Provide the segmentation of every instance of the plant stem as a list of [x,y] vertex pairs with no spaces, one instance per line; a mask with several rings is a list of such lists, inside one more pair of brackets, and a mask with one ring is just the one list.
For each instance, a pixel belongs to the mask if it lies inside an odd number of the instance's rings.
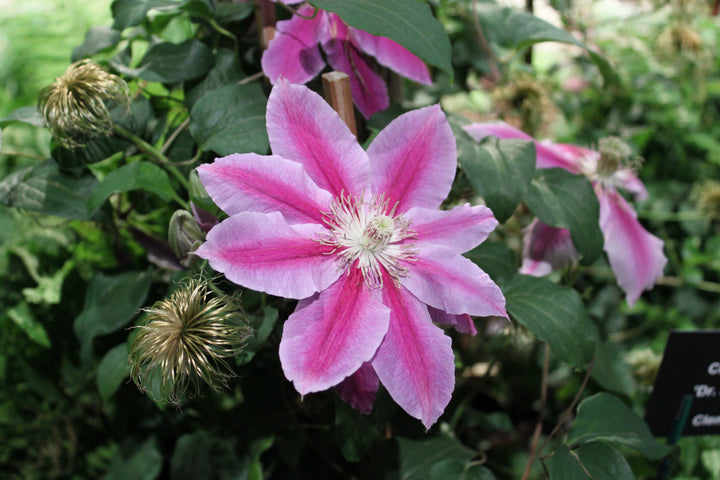
[[550,347],[546,342],[544,352],[544,359],[541,386],[541,402],[538,417],[531,445],[530,454],[521,480],[528,480],[532,467],[538,452],[537,448],[542,430],[543,421],[542,420],[547,401],[547,391],[549,371]]
[[40,160],[44,160],[47,158],[46,157],[39,155],[28,153],[21,152],[17,151],[10,151],[6,150],[4,151],[0,151],[0,155],[11,156],[25,157]]
[[563,413],[557,424],[539,448],[538,452],[540,455],[547,444],[559,430],[574,409],[579,400],[582,393],[587,385],[593,369],[595,359],[593,358],[588,365],[587,371],[582,383],[578,391],[571,404]]

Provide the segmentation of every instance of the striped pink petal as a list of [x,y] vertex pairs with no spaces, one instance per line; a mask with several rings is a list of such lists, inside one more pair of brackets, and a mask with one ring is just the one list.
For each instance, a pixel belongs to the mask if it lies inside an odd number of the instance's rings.
[[382,302],[380,290],[366,287],[359,269],[352,267],[333,284],[312,301],[301,302],[296,310],[285,322],[279,351],[282,367],[286,377],[293,382],[300,395],[325,390],[338,384],[354,373],[375,354],[388,328],[389,310]]
[[498,223],[490,209],[484,206],[472,206],[468,203],[448,210],[441,210],[421,208],[413,208],[406,212],[406,217],[412,220],[412,228],[417,237],[411,241],[416,245],[431,244],[440,244],[450,249],[455,253],[463,253],[472,249],[484,241],[495,228]]
[[360,412],[367,415],[371,412],[374,404],[377,391],[379,387],[379,379],[372,366],[369,362],[365,362],[357,371],[337,385],[334,389],[341,399]]
[[500,289],[491,278],[470,260],[443,247],[435,246],[428,246],[419,250],[414,260],[406,263],[409,269],[408,275],[401,278],[401,284],[421,301],[433,307],[454,315],[465,314],[480,316],[498,316],[507,317],[504,297]]
[[610,190],[598,189],[598,196],[600,203],[600,226],[605,238],[604,248],[607,254],[611,267],[617,278],[618,283],[625,293],[628,304],[633,305],[639,298],[643,290],[652,288],[655,283],[662,274],[667,259],[663,252],[663,241],[646,231],[638,221],[636,212],[616,190]]
[[328,191],[336,198],[343,194],[357,195],[369,186],[370,168],[368,157],[358,143],[355,137],[336,112],[317,94],[302,85],[294,85],[284,81],[279,81],[270,94],[267,107],[267,130],[273,154],[302,164],[307,174],[319,187]]
[[432,307],[428,307],[431,318],[434,323],[442,325],[452,325],[458,332],[473,335],[477,335],[477,329],[470,315],[465,314],[457,315],[452,315],[447,313],[442,310]]
[[230,215],[246,211],[269,213],[275,211],[279,212],[291,223],[323,223],[322,211],[328,211],[332,201],[332,194],[319,188],[307,175],[301,164],[276,156],[263,156],[252,154],[236,154],[216,159],[215,163],[202,165],[197,169],[201,180],[214,202],[225,212]]
[[367,153],[370,159],[372,171],[372,182],[375,192],[384,192],[391,205],[397,204],[398,211],[403,212],[413,207],[438,208],[450,191],[457,167],[457,155],[455,138],[444,114],[438,104],[405,113],[394,120],[380,132],[369,147]]
[[328,247],[322,245],[315,239],[318,233],[324,231],[324,226],[313,224],[290,225],[279,212],[267,213],[245,212],[231,216],[212,229],[208,234],[206,240],[194,253],[200,257],[209,260],[211,267],[222,273],[230,280],[251,289],[288,298],[302,299],[323,290],[332,284],[340,275],[336,258],[328,254]]
[[351,28],[351,35],[353,39],[363,52],[376,58],[379,64],[384,66],[403,76],[422,84],[431,85],[432,82],[428,68],[423,61],[409,51],[404,47],[394,41],[384,37],[375,36],[363,31]]
[[372,364],[380,380],[394,400],[410,415],[421,420],[426,429],[431,427],[438,419],[449,402],[454,386],[454,357],[450,340],[441,329],[433,324],[426,306],[402,287],[398,287],[389,277],[383,288],[384,301],[391,311],[389,328]]

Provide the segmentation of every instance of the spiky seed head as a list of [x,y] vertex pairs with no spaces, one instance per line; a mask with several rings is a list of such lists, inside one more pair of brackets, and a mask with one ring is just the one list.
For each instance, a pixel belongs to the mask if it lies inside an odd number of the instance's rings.
[[600,159],[598,165],[598,173],[602,176],[607,176],[611,175],[622,168],[631,168],[635,169],[640,167],[641,161],[639,157],[635,157],[629,145],[620,138],[615,136],[610,136],[602,138],[598,141],[598,149],[600,153]]
[[695,202],[699,211],[700,210],[709,220],[720,220],[720,182],[713,180],[708,180],[696,186],[693,190],[691,197]]
[[528,75],[522,74],[506,84],[495,89],[492,93],[493,110],[500,118],[533,136],[538,136],[544,126],[550,123],[556,112],[554,105],[548,95],[546,88],[539,82]]
[[88,60],[82,60],[69,66],[65,72],[41,92],[38,105],[41,112],[51,133],[67,148],[73,148],[81,146],[91,139],[108,134],[113,126],[110,110],[118,105],[128,109],[131,102],[131,95],[128,85],[121,78],[106,71],[96,64]]
[[252,330],[247,325],[239,302],[236,297],[216,296],[210,293],[205,281],[193,278],[185,281],[168,297],[143,310],[145,314],[135,327],[136,333],[131,342],[129,357],[131,377],[141,391],[149,391],[156,400],[178,405],[185,394],[192,396],[198,393],[201,380],[216,390],[227,386],[227,380],[234,375],[227,359],[241,352]]

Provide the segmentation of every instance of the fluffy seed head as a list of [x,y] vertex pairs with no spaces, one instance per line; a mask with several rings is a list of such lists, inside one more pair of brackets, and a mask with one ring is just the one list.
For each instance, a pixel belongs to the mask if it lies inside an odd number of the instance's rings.
[[528,75],[521,75],[504,85],[495,89],[492,94],[493,110],[501,119],[533,136],[538,136],[544,126],[550,123],[555,114],[555,108],[547,93],[546,87]]
[[597,168],[598,173],[601,177],[610,176],[622,168],[630,168],[634,169],[639,167],[640,160],[632,155],[632,150],[620,137],[610,136],[598,140],[598,149],[600,153],[600,157]]
[[[181,284],[170,296],[145,309],[145,315],[135,328],[137,332],[131,343],[129,358],[132,379],[141,390],[160,394],[157,400],[179,405],[181,397],[191,388],[191,395],[198,393],[200,379],[216,390],[227,385],[227,379],[234,375],[226,359],[240,353],[250,333],[250,329],[246,324],[239,302],[233,297],[219,297],[211,295],[204,280],[190,279]],[[158,390],[153,387],[156,381]]]
[[716,220],[720,219],[720,182],[712,180],[709,180],[695,187],[692,194],[692,198],[695,202],[699,210],[710,220]]
[[127,84],[119,77],[109,73],[88,60],[82,60],[69,66],[62,76],[56,78],[54,82],[42,91],[39,101],[39,107],[51,132],[65,147],[72,148],[81,146],[91,139],[108,134],[114,124],[109,111],[117,106],[128,108],[132,100]]

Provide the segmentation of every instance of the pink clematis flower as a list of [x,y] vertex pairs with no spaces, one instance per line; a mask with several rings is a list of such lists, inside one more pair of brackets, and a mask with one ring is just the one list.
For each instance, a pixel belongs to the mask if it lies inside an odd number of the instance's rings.
[[[371,57],[380,64],[414,81],[428,85],[432,84],[428,68],[419,58],[397,43],[387,38],[375,36],[347,25],[336,15],[319,9],[312,19],[295,16],[288,20],[278,22],[275,36],[264,53],[261,61],[263,70],[273,85],[282,77],[293,83],[304,84],[320,73],[325,65],[319,46],[324,50],[328,64],[335,70],[345,72],[350,78],[353,101],[363,116],[367,118],[389,106],[388,92],[384,81],[373,68]],[[315,11],[313,7],[305,5],[297,9],[300,15],[311,17]]]
[[[662,274],[667,259],[663,252],[663,241],[646,231],[638,221],[636,212],[618,192],[618,188],[626,190],[640,200],[647,198],[647,191],[633,168],[622,163],[619,158],[624,155],[602,155],[597,151],[573,145],[534,141],[537,152],[537,168],[563,168],[573,173],[586,175],[593,184],[600,204],[600,225],[604,238],[604,249],[620,286],[625,293],[628,304],[633,305],[639,298],[643,290],[651,288]],[[568,230],[548,226],[536,219],[526,228],[524,241],[522,273],[539,276],[545,275],[552,270],[566,266],[578,258],[578,254],[573,245]],[[503,122],[491,123],[478,123],[467,126],[465,130],[478,141],[487,136],[533,140],[529,135]]]
[[273,88],[267,104],[267,128],[273,155],[234,154],[198,168],[200,179],[217,205],[231,216],[212,229],[196,253],[233,282],[268,294],[300,300],[284,326],[279,351],[283,371],[301,395],[336,387],[339,395],[360,411],[369,412],[380,382],[400,406],[429,428],[444,411],[454,387],[454,358],[449,337],[432,321],[455,325],[460,331],[473,331],[469,315],[506,317],[504,296],[495,282],[462,254],[482,242],[498,224],[488,207],[465,204],[446,211],[437,209],[451,189],[457,163],[455,140],[445,116],[437,105],[406,113],[384,128],[365,152],[335,111],[317,94],[303,86],[279,80]]

